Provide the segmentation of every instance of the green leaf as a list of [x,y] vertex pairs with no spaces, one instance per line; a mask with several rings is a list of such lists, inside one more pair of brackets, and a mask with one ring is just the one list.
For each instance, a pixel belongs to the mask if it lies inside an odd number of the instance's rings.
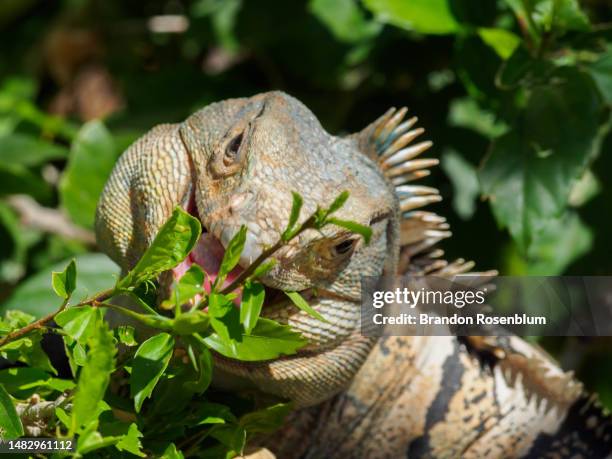
[[76,287],[76,280],[77,274],[75,261],[73,258],[63,272],[52,272],[52,286],[56,294],[61,298],[68,299],[74,291]]
[[451,11],[450,5],[448,0],[413,0],[409,1],[401,0],[365,0],[364,5],[374,13],[380,21],[389,23],[401,28],[418,32],[430,34],[446,34],[458,32],[460,26],[454,17]]
[[62,327],[69,336],[81,344],[85,344],[103,319],[102,314],[100,309],[89,306],[69,308],[63,311],[56,316],[55,321],[58,325]]
[[176,317],[173,322],[173,330],[180,335],[191,335],[195,333],[204,333],[209,329],[211,321],[209,315],[201,311],[196,310],[185,313],[183,313]]
[[520,23],[524,24],[527,28],[531,37],[538,43],[543,32],[553,32],[560,35],[568,31],[587,31],[590,27],[588,18],[580,8],[578,0],[533,0],[529,1],[519,0],[505,0],[508,5],[512,8]]
[[246,333],[249,334],[256,324],[260,314],[264,302],[265,294],[265,288],[261,283],[248,281],[244,285],[242,296],[242,300],[240,308],[240,321],[243,325]]
[[[58,306],[58,299],[53,290],[49,288],[49,270],[60,271],[64,269],[66,262],[63,261],[51,267],[47,267],[30,277],[17,288],[9,299],[0,306],[0,313],[12,309],[18,309],[31,314],[38,318],[56,310]],[[74,258],[79,267],[79,283],[73,294],[74,298],[84,298],[113,286],[120,269],[105,255],[95,253],[91,254],[78,255]]]
[[139,430],[136,424],[132,423],[129,427],[128,431],[125,435],[121,436],[120,440],[114,446],[120,451],[125,451],[137,456],[142,457],[146,457],[146,454],[142,450],[142,445],[140,439],[143,435]]
[[599,147],[598,130],[602,107],[600,96],[591,78],[585,73],[569,68],[557,70],[550,84],[538,86],[534,89],[517,126],[494,142],[481,170],[479,176],[483,192],[489,199],[496,219],[500,225],[507,227],[520,249],[525,253],[535,236],[551,218],[558,218],[567,206],[569,194],[575,181],[582,175]]
[[16,367],[14,368],[8,368],[0,371],[0,382],[10,394],[19,399],[26,399],[36,392],[40,395],[54,391],[63,391],[74,387],[74,383],[69,380],[65,380],[57,378],[53,378],[50,374],[43,370],[38,368],[22,367]]
[[100,321],[88,341],[89,349],[86,362],[80,373],[73,401],[73,406],[71,416],[71,433],[76,433],[82,426],[86,426],[95,421],[100,413],[97,406],[102,402],[110,380],[110,375],[114,369],[116,349],[112,334],[105,322]]
[[219,424],[214,426],[210,431],[210,435],[220,441],[221,443],[240,455],[242,455],[246,442],[246,431],[241,425]]
[[217,277],[215,280],[215,286],[222,285],[228,273],[234,269],[240,260],[240,256],[245,247],[247,228],[243,225],[230,241],[224,253]]
[[86,455],[98,449],[105,448],[116,444],[119,439],[115,436],[105,437],[95,429],[97,424],[93,423],[86,428],[85,428],[78,438],[77,443],[77,453],[80,455]]
[[146,281],[154,279],[160,274],[177,266],[189,253],[195,245],[201,234],[201,225],[198,219],[177,207],[170,218],[160,229],[151,245],[145,252],[136,265],[118,284],[118,288],[123,289],[133,288]]
[[210,324],[220,338],[229,343],[233,340],[240,339],[242,328],[240,324],[240,313],[237,307],[224,295],[214,293],[209,295],[208,311],[210,318]]
[[612,45],[608,45],[607,51],[599,56],[596,61],[588,66],[588,70],[595,81],[608,105],[612,105]]
[[130,379],[130,394],[133,399],[136,412],[140,412],[142,406],[146,398],[150,397],[159,379],[166,369],[173,353],[174,345],[174,340],[171,335],[163,332],[148,339],[140,345],[134,357]]
[[252,275],[248,277],[251,279],[256,279],[264,275],[270,271],[276,264],[277,263],[275,259],[271,259],[267,261],[266,261],[261,264],[254,270]]
[[249,413],[241,417],[239,423],[249,434],[256,433],[272,433],[282,426],[284,420],[293,407],[287,403],[280,403],[254,412]]
[[337,211],[338,210],[345,204],[349,197],[349,192],[347,191],[343,191],[338,195],[328,208],[327,211],[327,215],[329,215]]
[[165,450],[160,458],[161,459],[184,459],[184,455],[181,451],[177,449],[174,443],[172,443],[168,445],[168,446]]
[[10,396],[1,383],[0,386],[0,426],[1,436],[3,440],[8,440],[15,439],[25,434],[19,417],[18,416]]
[[34,321],[35,317],[31,315],[20,310],[7,310],[5,314],[5,320],[11,330],[15,329],[22,328]]
[[138,343],[135,338],[135,328],[131,326],[127,325],[122,325],[116,328],[117,337],[118,341],[123,344],[130,347],[137,345]]
[[598,194],[601,190],[601,184],[593,172],[587,169],[577,182],[573,186],[568,199],[569,204],[573,207],[579,207],[584,205]]
[[[509,127],[506,124],[499,120],[493,112],[482,108],[477,101],[472,98],[465,97],[463,98],[454,99],[451,103],[448,119],[448,125],[455,127],[460,127],[472,130],[489,139],[493,139],[505,133]],[[464,149],[464,145],[462,145],[462,150]]]
[[209,16],[216,40],[223,49],[231,55],[239,51],[239,44],[234,31],[236,19],[242,5],[242,0],[229,0],[221,1],[199,0],[192,4],[191,14],[197,18]]
[[95,214],[98,199],[117,158],[118,153],[112,136],[101,121],[92,121],[85,124],[80,130],[72,145],[67,166],[60,184],[60,201],[74,222],[85,227],[92,228],[94,224]]
[[366,244],[369,244],[371,237],[372,233],[372,229],[368,226],[362,225],[358,223],[351,221],[343,220],[331,217],[327,221],[327,222],[344,228],[363,237]]
[[543,84],[547,84],[551,74],[555,71],[555,67],[551,61],[544,59],[538,59],[533,57],[525,46],[522,45],[517,47],[510,57],[500,66],[495,77],[495,82],[497,87],[505,90],[531,86],[536,83]]
[[449,150],[442,155],[441,167],[450,179],[453,186],[453,208],[463,220],[467,220],[471,218],[475,212],[476,208],[476,203],[479,193],[479,185],[476,168],[462,157],[460,154],[453,150]]
[[540,232],[536,235],[528,252],[528,265],[525,274],[533,276],[542,276],[559,275],[575,260],[590,251],[593,241],[592,232],[584,224],[576,213],[571,211],[559,218],[551,219],[545,224]]
[[292,192],[292,206],[289,219],[286,228],[281,236],[282,241],[287,241],[291,239],[295,232],[295,226],[298,220],[303,203],[302,197],[296,192]]
[[355,0],[310,0],[308,8],[321,22],[325,24],[337,39],[344,42],[351,43],[363,41],[374,37],[381,29],[381,25],[373,21],[367,20],[363,12]]
[[533,18],[534,22],[547,32],[554,31],[560,34],[569,31],[587,31],[591,27],[587,16],[581,9],[578,0],[534,0]]
[[26,337],[8,343],[0,348],[0,356],[12,361],[19,361],[25,363],[29,366],[45,370],[51,373],[56,373],[55,369],[52,365],[47,355],[43,350],[41,345],[43,330],[39,329],[29,333]]
[[299,292],[283,291],[297,307],[311,316],[319,320],[324,322],[328,322],[321,314],[311,307],[305,299],[301,296]]
[[182,306],[197,295],[200,295],[204,293],[204,289],[203,285],[205,276],[204,272],[201,267],[194,263],[181,277],[169,297],[161,303],[161,307],[165,309],[171,309],[177,305]]
[[220,404],[208,402],[198,402],[192,414],[191,412],[188,419],[189,425],[194,426],[210,424],[223,424],[227,422],[235,422],[236,418],[232,413],[228,406]]
[[204,342],[213,349],[226,357],[247,361],[254,361],[269,360],[277,358],[282,355],[292,355],[300,348],[304,346],[307,342],[299,333],[293,331],[289,326],[281,325],[271,320],[263,318],[259,318],[255,327],[248,336],[245,332],[240,341],[236,341],[230,345],[227,341],[214,334],[204,338]]
[[512,32],[499,28],[485,28],[483,27],[478,29],[478,33],[482,40],[493,49],[503,59],[508,59],[520,43],[520,38]]
[[5,164],[18,164],[27,167],[37,166],[52,160],[63,159],[67,157],[68,152],[65,147],[54,144],[49,141],[42,140],[32,136],[18,133],[13,133],[8,135],[0,136],[0,150],[2,153],[0,157],[0,163]]
[[199,341],[193,340],[198,350],[198,357],[197,361],[198,365],[198,379],[195,381],[190,381],[185,383],[185,387],[188,391],[199,394],[204,393],[209,386],[212,380],[213,368],[213,363],[212,356],[207,347],[201,345]]

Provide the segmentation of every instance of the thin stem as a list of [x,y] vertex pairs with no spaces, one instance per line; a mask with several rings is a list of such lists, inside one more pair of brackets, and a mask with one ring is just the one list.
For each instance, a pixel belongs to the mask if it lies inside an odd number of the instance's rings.
[[226,294],[231,292],[237,288],[254,272],[256,268],[288,242],[301,234],[304,230],[314,228],[315,220],[314,216],[310,216],[294,235],[287,241],[280,239],[272,246],[266,250],[250,265],[228,286],[221,290],[220,294]]
[[[0,347],[1,347],[27,334],[36,329],[41,328],[51,321],[68,306],[70,297],[64,300],[58,310],[45,316],[38,320],[29,324],[22,328],[14,331],[5,336],[0,342]],[[94,302],[103,301],[111,297],[116,293],[114,288],[102,292],[96,296],[82,301],[74,306],[72,307],[79,307],[94,303]]]
[[98,307],[105,307],[112,309],[132,318],[146,325],[160,330],[169,332],[172,331],[172,326],[167,322],[171,322],[170,318],[157,314],[154,316],[148,316],[138,313],[127,308],[109,303],[95,301],[91,306]]
[[156,315],[160,315],[158,311],[157,311],[152,308],[136,294],[132,291],[127,290],[123,290],[117,293],[124,293],[128,295],[142,308],[147,312],[150,314]]
[[[255,261],[248,266],[234,281],[220,291],[221,294],[225,295],[233,291],[243,284],[250,275],[252,275],[256,268],[288,242],[280,238],[275,244],[262,252]],[[307,229],[314,228],[315,220],[314,216],[310,216],[304,223],[295,233],[290,240],[296,237]]]

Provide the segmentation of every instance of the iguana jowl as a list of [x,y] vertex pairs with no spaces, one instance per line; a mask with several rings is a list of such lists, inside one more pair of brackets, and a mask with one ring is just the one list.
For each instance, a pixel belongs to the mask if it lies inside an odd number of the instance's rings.
[[[268,441],[268,447],[280,457],[329,458],[366,457],[605,457],[611,453],[612,426],[572,377],[561,372],[545,354],[516,338],[461,341],[454,337],[364,337],[359,331],[360,277],[409,272],[450,276],[470,270],[472,266],[462,260],[447,264],[433,245],[450,234],[443,218],[417,209],[440,198],[435,189],[408,184],[424,175],[437,160],[416,158],[430,146],[429,142],[412,143],[423,131],[414,127],[415,117],[404,121],[406,110],[391,110],[361,132],[345,137],[330,136],[303,104],[282,92],[273,92],[242,99],[233,99],[209,105],[180,124],[158,126],[137,141],[120,158],[104,190],[98,208],[96,228],[99,245],[127,271],[134,264],[177,204],[199,217],[206,231],[186,263],[199,263],[213,277],[226,244],[243,223],[248,226],[247,244],[240,263],[244,268],[279,237],[289,217],[292,190],[304,196],[303,216],[328,203],[343,190],[350,191],[350,198],[336,216],[372,227],[373,235],[369,245],[340,227],[327,226],[322,233],[309,230],[274,255],[278,262],[263,280],[267,288],[315,292],[308,302],[330,321],[322,323],[277,298],[264,306],[263,315],[291,325],[309,339],[309,345],[295,355],[268,362],[248,363],[217,357],[214,371],[225,387],[251,387],[292,401],[299,407],[280,432]],[[185,264],[173,274],[179,276]]]

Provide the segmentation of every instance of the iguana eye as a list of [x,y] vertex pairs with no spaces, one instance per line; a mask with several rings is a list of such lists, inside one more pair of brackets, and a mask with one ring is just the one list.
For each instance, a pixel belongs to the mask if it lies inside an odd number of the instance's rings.
[[357,241],[356,239],[347,239],[337,244],[333,247],[333,251],[336,256],[339,256],[344,255],[352,251]]
[[241,133],[236,136],[228,143],[223,160],[225,166],[229,166],[235,162],[243,139],[243,133]]

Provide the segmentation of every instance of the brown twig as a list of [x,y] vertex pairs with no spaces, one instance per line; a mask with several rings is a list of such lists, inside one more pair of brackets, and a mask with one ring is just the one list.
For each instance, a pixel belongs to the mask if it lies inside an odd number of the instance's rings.
[[[255,261],[248,266],[234,281],[220,291],[220,293],[225,295],[233,291],[237,288],[254,272],[256,268],[288,242],[281,238],[272,246],[262,252]],[[310,229],[314,228],[315,218],[310,216],[304,223],[296,233],[292,237],[292,239],[296,237],[307,229]]]
[[49,233],[54,234],[70,239],[76,240],[83,243],[89,247],[94,247],[96,243],[93,232],[75,225],[59,210],[42,206],[29,196],[25,195],[13,195],[7,198],[8,204],[18,213],[24,225]]
[[[51,321],[61,312],[67,307],[69,299],[68,297],[57,310],[31,323],[24,327],[14,331],[5,336],[0,342],[0,348],[8,343],[21,337],[36,329],[42,328],[46,324]],[[79,307],[95,303],[101,302],[112,297],[115,293],[115,288],[109,289],[102,292],[95,297],[86,299],[75,305],[72,307]]]

